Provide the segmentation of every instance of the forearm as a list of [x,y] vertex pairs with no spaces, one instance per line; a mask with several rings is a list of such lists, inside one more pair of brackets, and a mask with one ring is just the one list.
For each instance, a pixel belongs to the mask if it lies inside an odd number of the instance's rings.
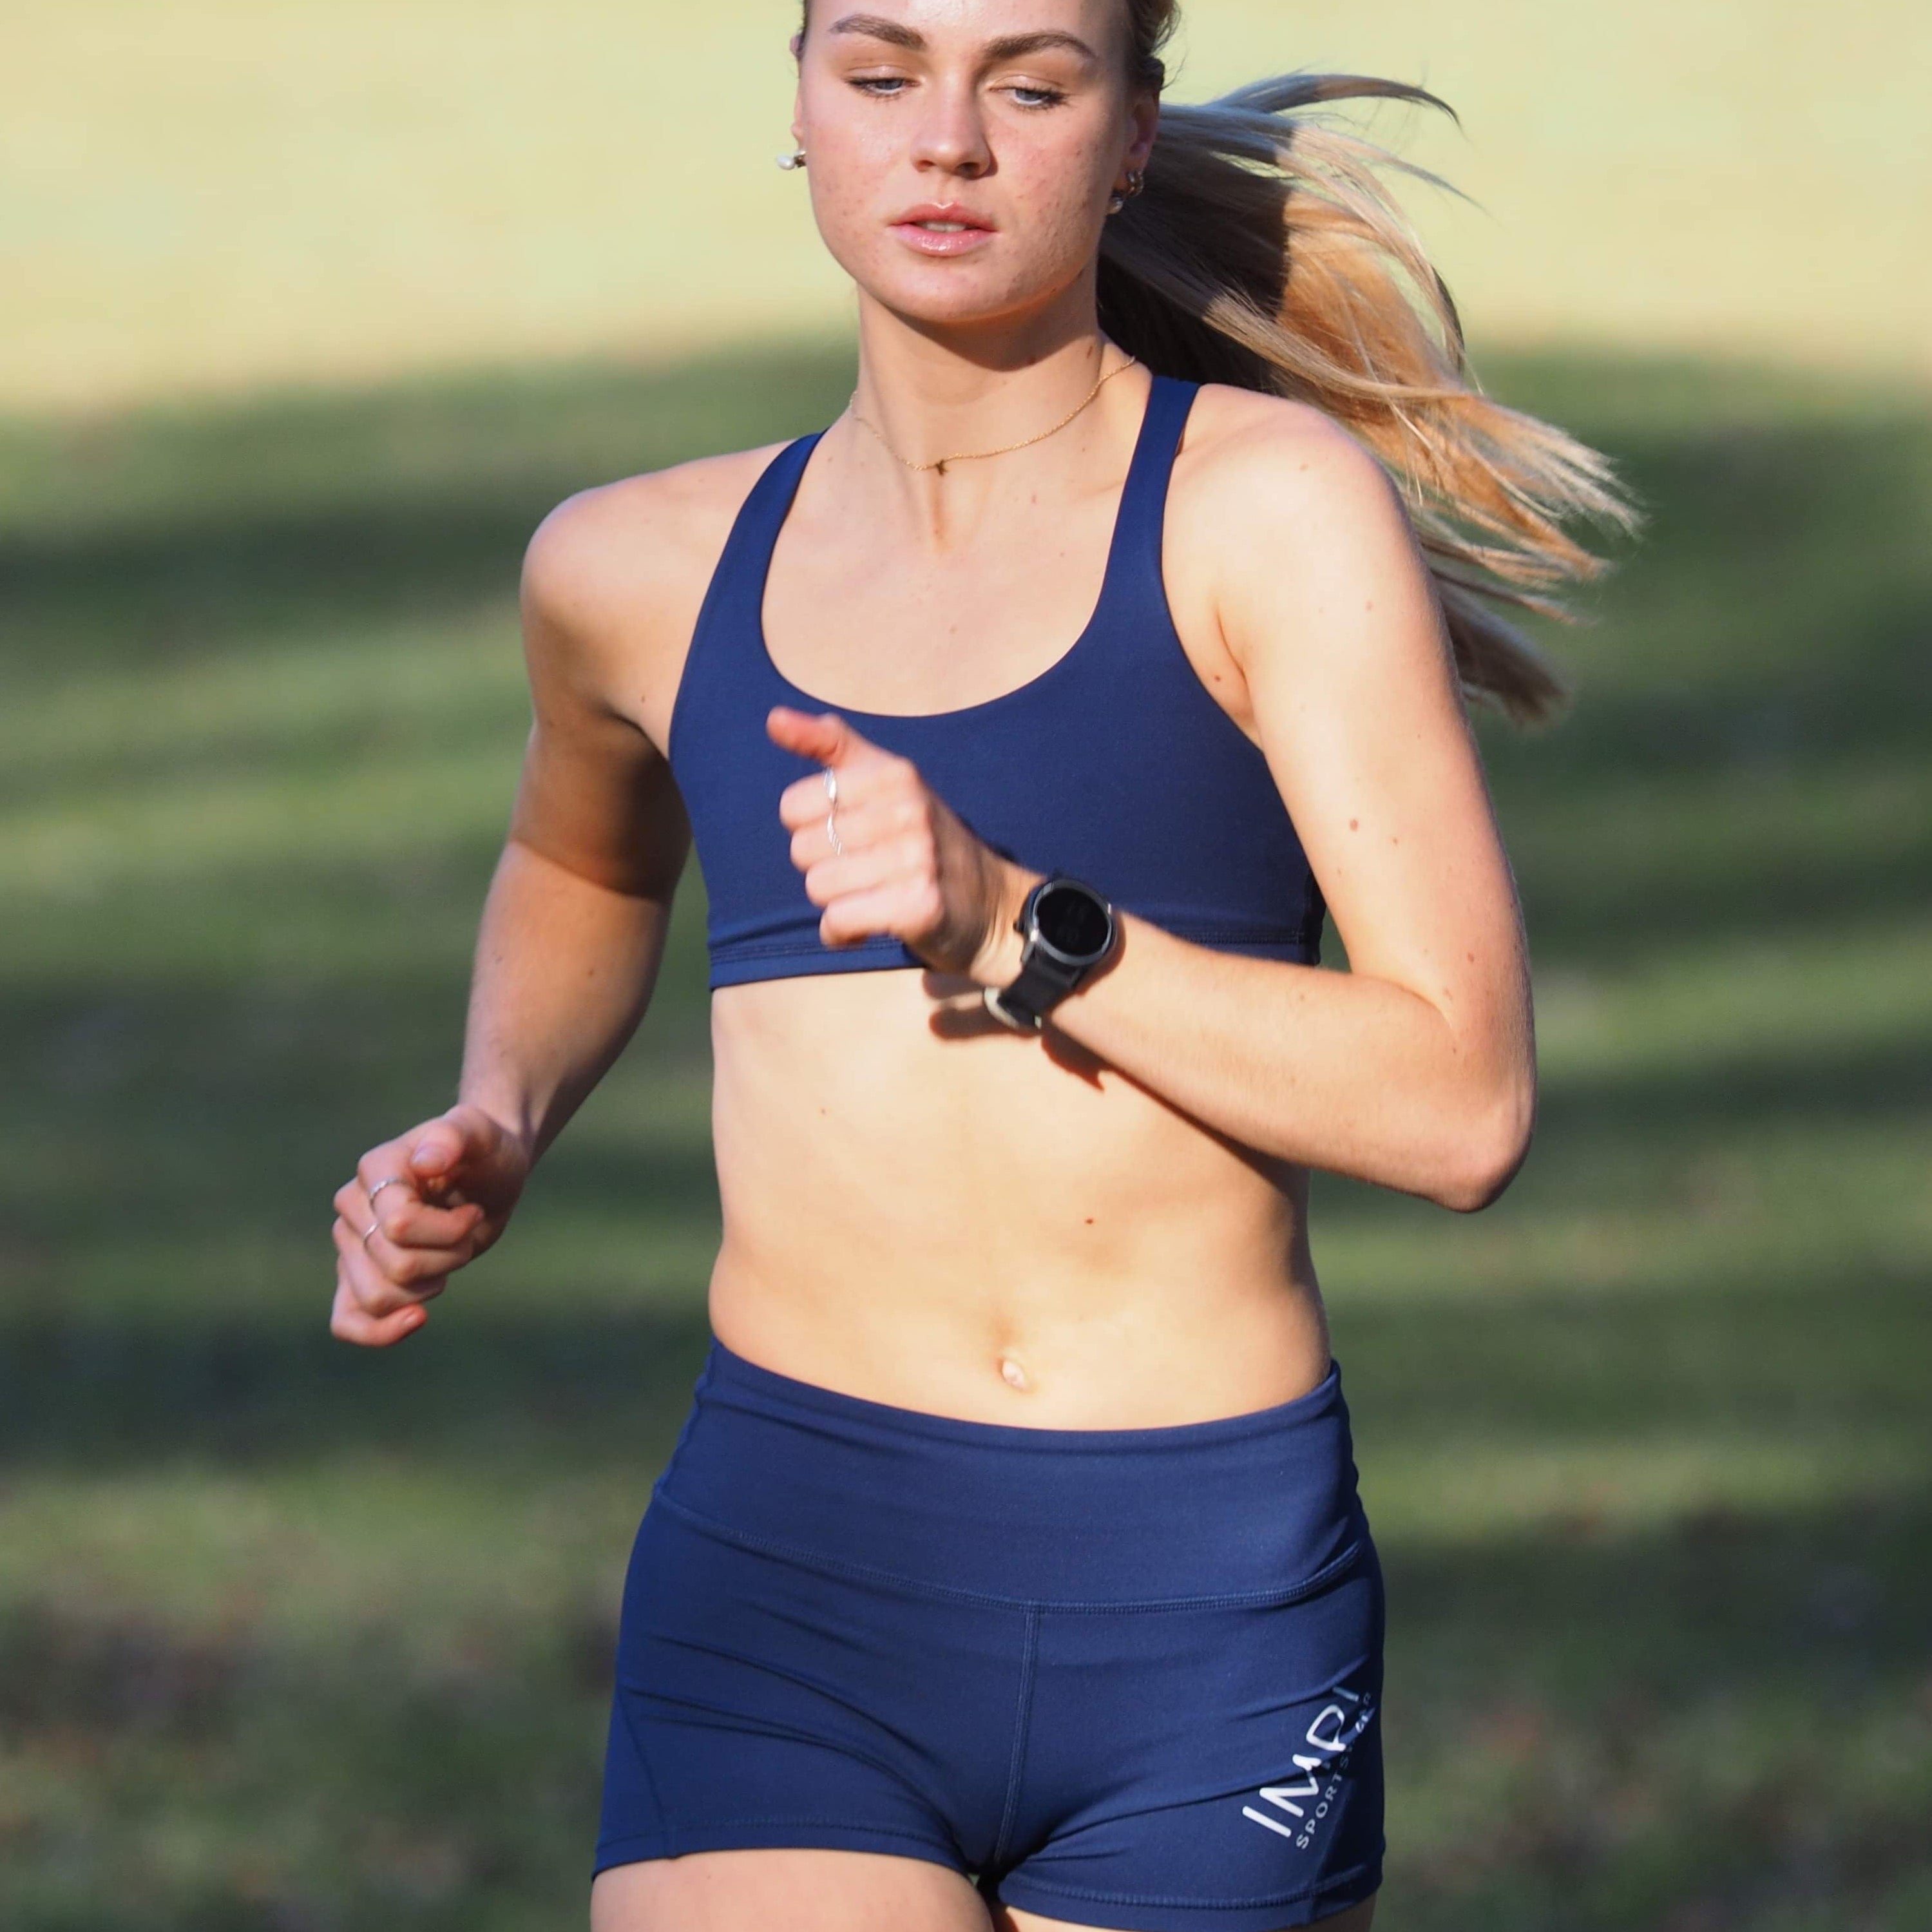
[[[1428,1000],[1388,980],[1224,952],[1186,941],[1132,915],[1120,914],[1121,942],[1112,962],[1054,1009],[1049,1024],[1110,1065],[1210,1127],[1265,1154],[1417,1194],[1460,1210],[1483,1207],[1503,1188],[1526,1151],[1534,1104],[1533,1052],[1525,994],[1522,1019],[1500,1048],[1479,1048]],[[1017,969],[1017,953],[994,977],[1001,984]]]
[[621,1052],[645,1010],[656,979],[670,911],[670,897],[644,897],[615,891],[585,878],[513,838],[505,844],[486,899],[476,944],[459,1099],[487,1112],[520,1138],[534,1162]]

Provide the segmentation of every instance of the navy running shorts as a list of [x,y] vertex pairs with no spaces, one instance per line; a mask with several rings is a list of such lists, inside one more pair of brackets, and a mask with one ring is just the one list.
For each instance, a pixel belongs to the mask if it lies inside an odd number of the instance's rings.
[[713,1341],[675,1450],[643,1514],[625,1583],[595,1872],[628,1862],[736,1846],[821,1846],[896,1853],[952,1867],[1004,1904],[1120,1932],[1278,1932],[1346,1909],[1377,1890],[1383,1852],[1380,1706],[1384,1604],[1380,1568],[1360,1501],[1339,1366],[1298,1400],[1237,1416],[1167,1427],[1073,1431],[980,1423],[861,1400],[766,1370]]

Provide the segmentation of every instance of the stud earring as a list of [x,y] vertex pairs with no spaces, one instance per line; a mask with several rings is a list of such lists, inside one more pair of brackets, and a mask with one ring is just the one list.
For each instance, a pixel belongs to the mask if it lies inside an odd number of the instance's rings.
[[790,171],[805,169],[807,165],[806,154],[802,147],[797,147],[791,154],[776,158],[776,166],[782,170]]

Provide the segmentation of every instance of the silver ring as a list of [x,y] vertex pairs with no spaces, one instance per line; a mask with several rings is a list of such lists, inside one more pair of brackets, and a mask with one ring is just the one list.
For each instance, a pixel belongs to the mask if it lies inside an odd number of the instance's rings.
[[372,1208],[374,1201],[382,1189],[388,1186],[404,1184],[404,1177],[393,1174],[384,1178],[368,1191],[367,1198]]
[[837,798],[837,774],[833,768],[828,766],[824,769],[823,777],[830,806],[826,820],[826,831],[835,853],[842,855],[845,849],[836,826],[836,809]]
[[379,1231],[380,1222],[373,1219],[370,1226],[362,1234],[361,1240],[367,1252],[370,1238]]

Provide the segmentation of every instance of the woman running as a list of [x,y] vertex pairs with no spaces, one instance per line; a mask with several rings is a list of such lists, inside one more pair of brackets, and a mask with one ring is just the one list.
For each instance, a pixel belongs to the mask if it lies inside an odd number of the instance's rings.
[[[825,242],[858,287],[860,370],[850,409],[820,434],[589,490],[547,518],[527,554],[524,607],[535,719],[511,830],[484,910],[458,1103],[365,1155],[337,1197],[335,1335],[382,1347],[417,1330],[451,1274],[498,1240],[532,1165],[616,1056],[646,1008],[689,846],[706,886],[722,1243],[709,1282],[712,1346],[674,1454],[643,1514],[625,1591],[591,1907],[596,1932],[1248,1932],[1368,1924],[1382,1868],[1382,1590],[1306,1225],[1309,1169],[1334,1169],[1467,1212],[1498,1196],[1529,1144],[1535,1075],[1525,944],[1465,700],[1538,716],[1557,686],[1488,598],[1534,605],[1600,566],[1562,530],[1573,514],[1626,515],[1600,458],[1475,389],[1450,300],[1370,172],[1374,152],[1308,111],[1343,96],[1432,97],[1394,82],[1291,76],[1204,107],[1160,108],[1172,0],[814,0],[798,39],[795,152]],[[1346,973],[1316,964],[1324,910],[1347,948]]]

